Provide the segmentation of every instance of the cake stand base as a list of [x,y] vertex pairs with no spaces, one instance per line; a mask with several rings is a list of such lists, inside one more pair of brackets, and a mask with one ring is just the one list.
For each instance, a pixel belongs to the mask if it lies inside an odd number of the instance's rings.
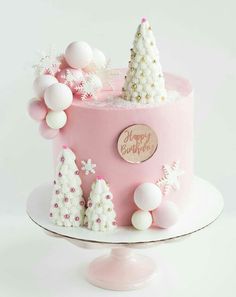
[[92,284],[101,288],[113,290],[128,290],[137,289],[144,286],[157,276],[157,271],[153,259],[135,253],[133,249],[141,249],[159,245],[163,243],[170,243],[177,240],[181,240],[202,229],[208,226],[218,218],[222,211],[224,205],[223,198],[219,191],[206,181],[195,176],[193,183],[191,194],[189,197],[189,206],[182,214],[178,223],[170,229],[159,229],[155,227],[150,228],[144,231],[138,231],[131,227],[119,227],[111,233],[101,232],[95,232],[82,227],[74,228],[67,228],[53,225],[48,218],[48,212],[51,200],[52,186],[48,184],[44,184],[35,189],[31,194],[27,203],[27,212],[32,221],[39,226],[50,236],[66,240],[78,247],[88,249],[98,249],[111,248],[110,255],[106,255],[98,258],[91,262],[87,271],[87,280]]
[[132,249],[126,248],[115,248],[111,250],[110,255],[102,256],[97,258],[91,262],[88,268],[87,275],[87,279],[90,283],[94,285],[105,289],[116,290],[130,290],[137,289],[144,286],[148,283],[154,279],[157,274],[156,270],[156,266],[151,259],[145,256],[141,255],[135,254]]

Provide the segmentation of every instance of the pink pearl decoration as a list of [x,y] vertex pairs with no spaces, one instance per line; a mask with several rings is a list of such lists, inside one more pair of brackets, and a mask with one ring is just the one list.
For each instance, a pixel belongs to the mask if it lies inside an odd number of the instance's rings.
[[65,68],[57,74],[57,78],[59,82],[64,84],[68,86],[71,90],[73,94],[77,92],[77,87],[82,85],[84,78],[83,72],[79,69],[67,68]]
[[146,22],[147,20],[146,16],[145,18],[144,16],[141,20],[142,23]]
[[65,201],[67,203],[69,200],[66,196],[64,199],[64,203]]
[[75,221],[79,221],[80,219],[77,215],[75,218]]
[[74,193],[75,192],[75,188],[71,188],[70,191],[70,192]]
[[70,215],[69,214],[65,214],[64,217],[65,219],[69,219],[70,217]]
[[30,100],[28,107],[28,112],[31,118],[37,121],[41,121],[45,119],[47,112],[47,108],[44,102],[44,101],[34,98]]
[[96,221],[97,223],[101,223],[101,219],[99,217]]
[[174,202],[168,201],[163,201],[159,207],[155,210],[152,213],[154,221],[154,224],[161,228],[168,228],[174,225],[178,220],[179,216],[179,212],[178,208]]
[[80,205],[83,206],[84,206],[85,202],[84,204],[84,201],[80,201]]
[[56,202],[54,205],[55,208],[58,208],[58,204]]
[[39,127],[39,129],[41,136],[45,138],[46,139],[52,139],[54,138],[58,135],[59,131],[58,129],[53,129],[48,126],[46,122],[47,121],[42,121]]

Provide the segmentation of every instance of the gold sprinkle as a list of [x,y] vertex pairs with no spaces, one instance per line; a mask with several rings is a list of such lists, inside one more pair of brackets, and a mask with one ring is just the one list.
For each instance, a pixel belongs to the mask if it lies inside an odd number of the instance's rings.
[[127,78],[126,74],[125,76],[125,80]]
[[125,90],[125,88],[123,86],[122,89],[123,93]]
[[156,60],[154,58],[153,63],[156,64]]
[[141,100],[141,96],[139,95],[136,97],[137,101],[140,101]]
[[137,36],[138,38],[142,36],[143,35],[139,32],[138,31]]
[[132,84],[131,88],[134,90],[136,90],[137,86],[136,84]]
[[130,69],[132,73],[134,71],[134,67],[132,67]]
[[130,51],[133,51],[133,48],[131,48]]

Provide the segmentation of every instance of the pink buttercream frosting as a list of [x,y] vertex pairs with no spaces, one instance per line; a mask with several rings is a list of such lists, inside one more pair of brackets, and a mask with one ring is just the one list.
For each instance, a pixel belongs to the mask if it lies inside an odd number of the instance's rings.
[[[71,150],[76,154],[78,168],[81,168],[81,161],[91,159],[92,164],[96,164],[95,169],[96,173],[86,175],[84,171],[80,170],[80,174],[85,198],[88,198],[92,183],[96,180],[97,176],[103,176],[109,184],[111,192],[113,193],[113,200],[117,217],[117,221],[118,225],[130,225],[132,213],[137,209],[134,203],[133,196],[134,190],[140,183],[149,182],[155,182],[163,176],[162,166],[166,164],[171,164],[175,161],[179,161],[181,169],[186,173],[179,178],[180,188],[178,191],[171,191],[167,198],[176,203],[180,208],[184,207],[187,202],[188,192],[190,188],[193,174],[193,99],[191,86],[187,80],[170,74],[165,74],[166,86],[168,90],[174,90],[178,92],[180,96],[179,100],[157,106],[142,106],[138,108],[130,107],[124,108],[113,106],[100,106],[92,105],[82,101],[74,100],[73,105],[66,111],[68,119],[67,124],[60,132],[54,141],[54,152],[55,162],[63,144],[66,143]],[[134,124],[145,124],[151,127],[155,131],[158,138],[158,146],[157,150],[151,158],[145,162],[133,164],[127,162],[121,158],[117,150],[117,139],[121,132],[127,127]],[[119,96],[124,79],[122,74],[114,83],[114,90],[109,89],[105,90],[99,94],[99,101],[110,96]]]

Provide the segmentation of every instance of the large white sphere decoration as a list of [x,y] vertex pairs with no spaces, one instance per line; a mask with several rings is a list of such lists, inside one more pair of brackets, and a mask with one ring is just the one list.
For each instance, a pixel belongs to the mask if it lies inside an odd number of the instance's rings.
[[179,215],[179,210],[177,206],[174,202],[168,201],[163,201],[159,207],[154,211],[153,212],[153,216],[154,222],[158,227],[163,228],[168,228],[172,226],[178,221]]
[[93,61],[95,65],[99,68],[104,68],[106,65],[106,58],[102,51],[98,50],[100,49],[94,48],[93,51]]
[[152,222],[152,216],[149,211],[138,210],[133,213],[131,220],[133,227],[139,230],[145,230],[149,228],[151,226]]
[[92,60],[93,56],[93,52],[91,48],[86,42],[81,41],[79,42],[73,42],[70,44],[68,46],[65,51],[65,57],[68,64],[73,68],[83,68],[87,66]]
[[100,69],[105,68],[106,64],[106,58],[102,51],[96,48],[94,48],[93,51],[93,57],[91,63],[83,69],[84,71],[89,72],[95,72]]
[[68,86],[64,84],[60,83],[55,83],[46,89],[44,96],[44,98],[45,102],[48,107],[49,108],[54,111],[61,111],[66,109],[71,105],[73,100],[73,96],[72,92]]
[[57,83],[58,81],[54,76],[45,74],[46,75],[41,75],[34,80],[33,87],[36,94],[39,98],[43,98],[44,97],[44,93],[47,88],[53,84]]
[[67,116],[65,112],[63,111],[49,111],[46,117],[46,122],[49,127],[53,129],[59,129],[65,126],[65,125],[67,121]]
[[143,183],[138,186],[135,190],[134,195],[134,201],[137,206],[141,209],[145,211],[150,211],[156,209],[160,204],[162,200],[162,195],[161,191],[159,187],[153,183]]

